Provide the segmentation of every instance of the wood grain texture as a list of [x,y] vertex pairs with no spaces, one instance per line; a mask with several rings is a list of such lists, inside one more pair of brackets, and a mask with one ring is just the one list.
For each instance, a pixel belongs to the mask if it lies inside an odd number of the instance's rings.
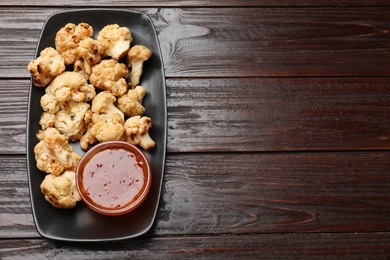
[[[371,232],[390,231],[390,196],[389,192],[390,184],[390,152],[357,152],[355,153],[282,153],[178,154],[168,154],[166,164],[162,195],[156,221],[148,236],[165,236],[184,235],[307,232]],[[33,224],[29,200],[25,156],[0,156],[0,179],[0,238],[38,237]]]
[[31,210],[28,183],[26,156],[0,156],[0,214],[0,238],[4,238],[8,237],[12,238],[29,237],[39,237],[34,224]]
[[0,80],[0,154],[13,153],[25,153],[26,149],[25,147],[26,135],[27,111],[29,82],[25,80]]
[[186,151],[269,151],[292,150],[340,150],[363,149],[388,149],[390,145],[390,126],[387,115],[390,111],[389,78],[317,78],[309,79],[303,78],[273,79],[253,78],[251,79],[230,79],[168,80],[168,145],[169,151],[181,152]]
[[[350,150],[376,149],[381,150],[390,148],[390,123],[388,115],[390,111],[390,94],[388,88],[389,78],[254,78],[244,79],[167,79],[168,130],[168,152],[241,151]],[[19,154],[25,153],[27,100],[29,80],[0,80],[0,144],[0,154],[14,153]]]
[[202,236],[186,236],[142,238],[133,240],[112,243],[88,244],[60,243],[39,239],[11,240],[0,240],[0,254],[4,255],[4,259],[14,259],[14,257],[26,259],[60,259],[64,258],[79,259],[133,259],[233,259],[237,258],[250,259],[284,259],[353,258],[375,258],[386,259],[390,252],[390,233],[374,233],[336,234],[282,234],[234,235],[214,236],[210,235]]
[[[291,8],[197,8],[174,9],[169,8],[150,8],[146,9],[134,9],[144,12],[150,16],[156,27],[162,50],[166,76],[171,77],[199,77],[308,76],[388,76],[390,72],[390,50],[389,46],[390,10],[385,8],[321,8],[299,9]],[[2,8],[0,12],[1,37],[0,44],[2,51],[0,58],[0,77],[27,77],[26,66],[33,57],[35,48],[44,20],[53,12],[64,9],[48,9],[24,8],[22,16],[17,8]]]
[[213,7],[228,6],[237,7],[256,6],[273,7],[277,6],[286,7],[301,7],[324,6],[334,6],[338,7],[343,6],[371,6],[376,7],[380,6],[383,7],[390,6],[390,2],[383,0],[373,0],[369,1],[363,0],[314,0],[316,1],[308,0],[190,0],[177,0],[173,1],[155,0],[134,0],[130,2],[126,0],[103,1],[79,0],[69,0],[66,2],[58,0],[35,0],[26,2],[22,0],[10,1],[12,0],[3,0],[0,5],[4,7],[11,6],[41,6],[52,7],[50,6],[66,7],[70,6],[75,7],[130,7],[134,6],[163,7],[189,7],[194,6]]
[[189,229],[186,233],[239,233],[288,232],[389,231],[390,223],[388,216],[390,203],[388,191],[390,187],[390,174],[388,174],[390,153],[309,153],[257,154],[196,154],[168,156],[162,201],[156,230],[178,233],[182,230]]

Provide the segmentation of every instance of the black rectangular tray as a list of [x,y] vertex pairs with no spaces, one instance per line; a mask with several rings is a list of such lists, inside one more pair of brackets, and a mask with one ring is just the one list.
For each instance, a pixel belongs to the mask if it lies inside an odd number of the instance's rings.
[[[82,9],[55,13],[46,19],[36,50],[35,57],[39,56],[40,51],[47,47],[55,47],[55,36],[58,30],[68,23],[75,23],[86,22],[94,28],[94,38],[104,26],[115,23],[129,28],[132,34],[133,41],[131,45],[142,44],[148,47],[153,53],[151,59],[144,63],[144,68],[140,84],[146,89],[147,93],[143,102],[146,111],[145,115],[151,117],[153,125],[150,134],[156,143],[156,147],[150,152],[146,152],[152,168],[152,184],[150,192],[147,198],[139,208],[125,215],[113,217],[103,216],[94,212],[81,202],[73,209],[56,209],[45,200],[40,190],[40,185],[46,174],[37,169],[34,154],[34,147],[38,142],[36,132],[40,129],[39,120],[42,110],[40,106],[40,99],[44,92],[44,88],[35,87],[31,80],[28,109],[27,126],[27,157],[28,175],[32,210],[36,228],[41,236],[52,239],[66,241],[107,241],[127,239],[142,235],[150,229],[153,223],[157,212],[163,178],[166,148],[167,122],[166,92],[164,70],[159,43],[153,23],[147,15],[139,12],[127,10],[99,9]],[[71,144],[80,155],[84,154],[77,143]]]

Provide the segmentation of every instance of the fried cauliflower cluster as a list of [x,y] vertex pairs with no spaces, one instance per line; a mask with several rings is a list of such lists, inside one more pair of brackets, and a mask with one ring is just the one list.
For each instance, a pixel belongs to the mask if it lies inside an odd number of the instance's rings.
[[50,127],[43,131],[39,130],[37,134],[37,138],[41,141],[34,147],[35,158],[37,163],[37,168],[44,172],[58,176],[66,170],[75,170],[78,163],[80,159],[79,155],[73,151],[73,148],[69,145],[68,141],[64,135],[61,135],[59,131],[54,128]]
[[77,102],[71,101],[66,103],[63,110],[61,110],[56,114],[55,118],[55,122],[54,127],[70,141],[76,141],[80,139],[84,133],[89,120],[87,119],[88,117],[86,114],[90,107],[89,103],[81,102]]
[[[145,88],[139,85],[143,69],[144,62],[151,58],[152,52],[142,44],[131,47],[132,37],[130,30],[117,24],[111,24],[106,26],[99,31],[96,39],[93,38],[93,27],[86,23],[73,24],[69,22],[57,32],[55,39],[55,48],[49,47],[41,51],[39,57],[28,64],[27,69],[31,74],[33,84],[37,87],[46,87],[45,94],[41,97],[40,102],[43,111],[39,121],[40,129],[37,134],[38,142],[34,149],[37,168],[47,174],[41,185],[41,190],[48,202],[56,208],[73,208],[81,199],[77,191],[75,183],[75,172],[80,156],[72,149],[71,142],[79,142],[81,149],[86,150],[95,143],[116,140],[123,140],[139,146],[146,150],[152,149],[156,144],[149,135],[149,130],[152,126],[151,117],[144,116],[145,108],[142,103],[146,93]],[[130,81],[129,81],[129,68],[131,68]]]
[[98,34],[97,39],[103,47],[105,49],[104,56],[109,56],[114,59],[119,60],[123,58],[129,50],[132,39],[131,33],[129,29],[125,27],[121,27],[117,24],[112,24],[104,27]]
[[31,73],[34,85],[40,87],[44,87],[50,83],[55,77],[65,71],[65,65],[63,57],[58,53],[58,51],[50,47],[48,47],[40,52],[40,56],[36,59],[31,61],[28,65],[27,70]]
[[99,141],[100,142],[116,140],[122,140],[125,132],[124,125],[124,115],[114,104],[116,100],[115,96],[111,93],[107,91],[100,92],[94,99],[93,98],[91,112],[92,110],[92,123],[89,125],[88,130],[84,136],[80,140],[80,145],[84,150],[88,149],[88,146]]
[[78,72],[82,72],[84,75],[88,77],[91,73],[91,67],[96,64],[100,62],[104,51],[104,47],[103,49],[100,44],[97,40],[93,40],[92,38],[87,38],[83,40],[82,40],[79,45],[76,49],[75,54],[77,55],[78,59],[74,64],[74,70]]
[[65,102],[72,100],[76,102],[86,102],[90,101],[95,97],[96,93],[94,86],[88,83],[85,77],[79,73],[66,71],[60,75],[55,78],[45,90],[45,94],[41,98],[40,103],[43,110],[52,114],[56,113],[63,108]]
[[143,63],[148,60],[151,56],[152,54],[150,50],[146,47],[142,45],[135,45],[129,50],[127,58],[128,67],[132,67],[131,74],[131,81],[130,86],[133,87],[137,86],[139,84],[140,80],[143,70]]
[[118,98],[118,102],[117,104],[119,109],[128,117],[136,116],[139,115],[143,115],[146,109],[142,106],[142,102],[144,97],[146,93],[145,88],[141,86],[138,86],[133,89],[131,89],[124,95]]
[[64,108],[56,113],[57,114],[52,114],[47,112],[43,112],[40,119],[39,123],[43,131],[47,129],[47,128],[54,127],[71,142],[74,142],[79,140],[85,131],[88,124],[91,120],[90,111],[90,104],[83,102],[78,102],[70,101],[64,104]]
[[92,37],[93,33],[93,28],[89,24],[85,23],[79,23],[76,27],[76,25],[72,23],[68,23],[62,28],[57,32],[55,39],[55,44],[57,51],[61,54],[65,61],[65,65],[74,64],[78,58],[77,48],[79,47],[81,41],[87,38]]
[[40,186],[41,190],[44,195],[46,200],[52,205],[57,208],[61,208],[65,209],[72,208],[76,206],[76,202],[82,200],[77,190],[75,180],[75,171],[65,171],[62,175],[58,176],[52,174],[48,174],[43,181]]
[[126,79],[128,76],[128,69],[125,64],[121,63],[114,59],[110,59],[108,60],[103,60],[98,64],[92,67],[92,73],[90,76],[90,81],[95,87],[100,89],[109,91],[115,96],[120,96],[125,94],[127,90],[127,86]]
[[127,119],[124,125],[126,132],[126,141],[130,142],[132,144],[141,146],[144,150],[148,150],[152,149],[155,145],[155,143],[151,138],[149,134],[149,129],[152,126],[150,117],[149,117],[134,116],[128,119]]

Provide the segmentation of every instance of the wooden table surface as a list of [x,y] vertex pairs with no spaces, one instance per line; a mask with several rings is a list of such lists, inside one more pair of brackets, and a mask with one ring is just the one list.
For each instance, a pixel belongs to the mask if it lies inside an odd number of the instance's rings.
[[[390,254],[390,2],[383,0],[251,0],[131,1],[46,0],[38,1],[2,0],[0,7],[0,258],[45,259],[107,259],[139,258],[152,259],[233,259],[277,258],[362,257],[384,258]],[[48,240],[40,237],[35,228],[30,205],[26,163],[26,121],[30,78],[25,67],[33,57],[40,32],[46,18],[55,11],[99,7],[142,11],[151,17],[157,29],[164,60],[167,89],[168,128],[166,165],[159,211],[152,229],[142,237],[113,243],[68,243]]]

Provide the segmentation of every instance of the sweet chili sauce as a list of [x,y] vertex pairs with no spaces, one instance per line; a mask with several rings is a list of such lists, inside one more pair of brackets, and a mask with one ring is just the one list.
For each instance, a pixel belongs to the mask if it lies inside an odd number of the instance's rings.
[[137,200],[146,184],[145,177],[147,169],[145,163],[132,152],[122,148],[115,148],[103,150],[95,154],[86,164],[84,168],[81,182],[83,195],[90,201],[100,207],[110,209],[119,209]]

